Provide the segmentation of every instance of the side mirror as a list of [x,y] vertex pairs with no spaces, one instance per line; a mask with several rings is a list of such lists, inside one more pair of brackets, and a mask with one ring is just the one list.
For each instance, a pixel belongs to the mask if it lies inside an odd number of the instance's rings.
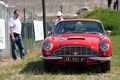
[[107,30],[106,33],[108,36],[111,35],[112,30],[111,32],[111,30]]
[[48,31],[48,36],[52,35],[52,31]]

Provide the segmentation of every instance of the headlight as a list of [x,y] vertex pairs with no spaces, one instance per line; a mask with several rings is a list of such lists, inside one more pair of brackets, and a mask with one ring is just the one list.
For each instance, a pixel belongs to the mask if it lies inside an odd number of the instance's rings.
[[45,42],[43,45],[44,50],[49,51],[52,47],[52,43],[48,41],[49,42]]
[[109,44],[106,42],[102,42],[100,45],[100,49],[103,51],[107,51],[109,48]]

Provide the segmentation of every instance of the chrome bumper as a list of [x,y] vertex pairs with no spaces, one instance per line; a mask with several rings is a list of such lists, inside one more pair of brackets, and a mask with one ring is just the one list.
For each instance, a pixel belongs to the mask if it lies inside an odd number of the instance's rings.
[[46,56],[48,57],[41,56],[41,59],[55,59],[53,60],[58,59],[62,59],[62,57],[58,57],[52,56]]
[[[109,61],[113,58],[111,57],[89,57],[89,59],[94,60],[102,60]],[[41,59],[55,59],[53,60],[58,59],[62,59],[64,57],[60,57],[50,56],[46,56],[48,57],[41,56]]]
[[102,60],[109,61],[113,58],[111,57],[89,57],[89,59],[96,60]]

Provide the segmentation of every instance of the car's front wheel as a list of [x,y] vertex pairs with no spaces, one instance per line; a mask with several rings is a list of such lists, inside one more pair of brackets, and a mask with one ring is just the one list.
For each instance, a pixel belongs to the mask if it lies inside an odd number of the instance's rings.
[[110,61],[107,61],[101,64],[101,71],[105,73],[105,72],[110,71]]
[[47,72],[52,72],[54,69],[54,64],[50,63],[45,60],[44,61],[44,71]]

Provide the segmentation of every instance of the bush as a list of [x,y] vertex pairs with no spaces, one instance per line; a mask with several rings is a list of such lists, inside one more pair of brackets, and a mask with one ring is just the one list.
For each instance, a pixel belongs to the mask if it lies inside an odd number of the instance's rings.
[[82,15],[83,16],[78,16],[78,18],[84,18],[97,19],[99,20],[103,23],[105,30],[111,30],[112,31],[112,35],[120,34],[120,18],[119,14],[120,16],[120,11],[113,10],[109,9],[107,9],[100,7],[95,8],[94,10]]

